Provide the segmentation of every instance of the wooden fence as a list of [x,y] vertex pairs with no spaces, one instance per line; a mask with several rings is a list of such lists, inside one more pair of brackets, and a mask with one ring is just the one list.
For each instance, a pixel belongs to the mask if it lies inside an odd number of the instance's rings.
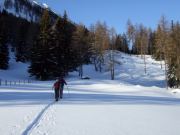
[[0,86],[6,86],[19,85],[32,83],[32,80],[13,80],[15,81],[9,80],[4,80],[0,79]]

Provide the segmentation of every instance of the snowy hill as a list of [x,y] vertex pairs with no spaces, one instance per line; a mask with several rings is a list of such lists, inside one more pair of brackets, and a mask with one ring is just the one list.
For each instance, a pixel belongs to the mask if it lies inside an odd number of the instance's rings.
[[[118,52],[116,52],[115,55],[115,60],[117,64],[115,66],[115,80],[119,81],[122,83],[133,85],[137,85],[148,86],[152,87],[155,86],[163,88],[165,85],[164,69],[161,69],[160,66],[160,62],[158,62],[152,59],[151,56],[146,56],[147,62],[146,60],[147,66],[147,72],[145,75],[144,68],[144,63],[143,59],[140,58],[140,56],[130,56],[130,55]],[[98,73],[94,74],[93,66],[86,66],[85,69],[85,75],[89,76],[95,79],[95,78],[102,79],[110,79],[110,71],[107,71],[108,65],[106,65],[105,71],[101,74],[95,75]]]
[[50,16],[51,14],[52,19],[56,19],[57,17],[57,15],[52,11],[51,10],[46,3],[38,3],[37,1],[29,0],[0,0],[0,11],[4,10],[8,12],[9,13],[11,13],[17,17],[20,17],[25,19],[29,21],[39,22],[40,19],[42,15],[43,11],[45,8],[49,10]]
[[[84,65],[84,76],[89,76],[91,80],[83,80],[78,78],[78,73],[74,72],[70,73],[66,80],[69,86],[65,86],[63,100],[55,103],[52,87],[53,81],[44,81],[46,82],[35,81],[29,84],[25,84],[6,86],[4,85],[0,86],[0,118],[2,122],[0,124],[0,133],[4,135],[20,135],[18,134],[27,135],[79,135],[158,135],[180,135],[180,117],[178,117],[180,113],[180,99],[177,94],[173,94],[165,89],[164,72],[160,67],[159,62],[155,61],[149,56],[147,56],[147,74],[144,73],[144,67],[143,60],[138,56],[132,56],[117,52],[115,58],[118,61],[115,67],[116,70],[115,81],[110,80],[110,73],[105,67],[102,73],[96,72],[95,73],[93,65]],[[27,79],[28,75],[27,70],[28,64],[16,63],[11,59],[10,70],[6,71],[0,70],[0,76],[9,79]]]
[[[144,70],[144,64],[143,59],[140,58],[140,56],[131,56],[127,54],[116,52],[115,55],[115,61],[119,63],[115,65],[115,81],[112,82],[124,83],[122,84],[133,85],[137,85],[151,87],[158,87],[163,88],[165,87],[165,83],[164,70],[160,68],[160,62],[158,62],[152,59],[151,56],[146,56],[147,58],[147,72],[145,75]],[[11,67],[7,70],[0,70],[0,76],[5,80],[13,80],[26,79],[30,79],[29,76],[28,72],[27,72],[29,64],[27,64],[19,62],[18,63],[15,61],[15,57],[13,52],[11,52],[10,55],[9,67]],[[102,73],[94,71],[94,66],[92,65],[86,65],[82,68],[84,68],[84,76],[89,76],[91,79],[96,80],[105,80],[109,81],[110,79],[110,71],[108,71],[108,65],[105,65],[104,69]],[[72,72],[71,74],[70,72],[70,77],[72,76],[76,78],[78,77],[78,73],[76,72]]]
[[10,57],[9,64],[9,69],[7,70],[1,70],[0,68],[0,79],[4,81],[6,80],[11,81],[27,80],[31,78],[29,78],[28,70],[27,72],[29,64],[20,62],[16,62],[14,52],[8,51],[10,52],[9,59]]

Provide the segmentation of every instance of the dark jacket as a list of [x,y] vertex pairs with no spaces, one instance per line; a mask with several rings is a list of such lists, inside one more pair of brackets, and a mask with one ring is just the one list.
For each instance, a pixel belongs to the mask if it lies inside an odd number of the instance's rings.
[[65,83],[66,86],[68,84],[66,82],[63,78],[59,80],[60,82],[60,86],[62,90],[63,88]]

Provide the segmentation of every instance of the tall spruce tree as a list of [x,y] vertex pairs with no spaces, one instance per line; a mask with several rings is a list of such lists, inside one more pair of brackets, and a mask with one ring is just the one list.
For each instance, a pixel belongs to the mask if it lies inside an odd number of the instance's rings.
[[2,19],[0,15],[0,69],[7,69],[9,65],[9,52],[7,42],[7,36],[5,24],[3,18]]
[[74,24],[73,26],[69,20],[68,22],[68,17],[66,12],[65,10],[62,20],[61,34],[62,32],[61,39],[61,43],[60,45],[62,49],[62,51],[58,53],[61,53],[61,59],[64,59],[61,61],[59,61],[62,69],[62,73],[60,73],[64,76],[66,76],[68,73],[68,71],[71,71],[75,69],[75,65],[73,63],[74,57],[72,48],[71,44],[73,32],[75,31]]
[[168,52],[167,58],[168,70],[167,74],[168,78],[168,83],[169,87],[173,87],[177,88],[180,87],[180,25],[177,21],[177,24],[174,25],[172,22],[172,24],[169,40],[169,46],[167,48],[167,54]]
[[[52,58],[54,58],[54,67],[53,76],[56,77],[63,76],[64,74],[64,69],[65,71],[64,66],[66,61],[65,60],[65,56],[64,47],[65,49],[64,40],[65,37],[64,32],[64,28],[63,19],[61,18],[57,18],[57,19],[54,25],[51,30],[50,34],[51,36],[51,40],[50,44],[52,45],[51,51],[53,52],[52,55],[53,55]],[[54,48],[53,46],[54,44]]]
[[122,34],[124,35],[117,35],[115,41],[115,49],[117,49],[117,50],[125,53],[129,53],[128,43],[126,34]]
[[21,21],[20,25],[19,23],[20,27],[19,25],[20,29],[18,31],[17,35],[16,50],[16,61],[19,62],[17,61],[25,62],[27,59],[27,51],[26,51],[28,47],[27,46],[26,38],[28,30],[27,32],[27,29],[29,26],[27,22],[25,21]]
[[155,48],[154,49],[155,43],[155,34],[154,30],[153,33],[150,29],[149,31],[150,31],[149,37],[149,41],[148,44],[149,42],[148,47],[148,54],[154,56]]
[[31,60],[31,64],[29,68],[29,74],[30,72],[31,76],[35,76],[38,79],[42,80],[46,80],[50,77],[51,77],[52,72],[51,71],[51,67],[54,63],[51,59],[49,51],[49,49],[51,49],[49,45],[50,45],[50,37],[49,33],[50,27],[50,18],[48,10],[45,10],[42,17],[40,24],[40,33],[32,49]]
[[8,47],[6,43],[3,38],[4,37],[0,35],[0,69],[7,69],[9,65],[9,61],[8,63],[9,59],[9,56]]

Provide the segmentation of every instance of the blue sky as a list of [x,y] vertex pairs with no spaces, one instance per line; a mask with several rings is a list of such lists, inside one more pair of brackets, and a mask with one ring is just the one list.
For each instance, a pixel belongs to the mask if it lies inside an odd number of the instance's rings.
[[82,23],[86,25],[88,28],[91,24],[95,24],[98,20],[103,22],[105,21],[109,27],[114,27],[118,33],[122,33],[126,31],[126,24],[128,19],[130,19],[134,24],[137,23],[143,23],[146,27],[156,28],[157,24],[159,20],[162,15],[165,15],[168,20],[176,20],[174,21],[180,20],[180,0],[35,0],[40,2],[47,3],[50,7],[52,9],[59,14],[63,14],[64,10],[66,10],[70,19],[75,22],[78,23]]

